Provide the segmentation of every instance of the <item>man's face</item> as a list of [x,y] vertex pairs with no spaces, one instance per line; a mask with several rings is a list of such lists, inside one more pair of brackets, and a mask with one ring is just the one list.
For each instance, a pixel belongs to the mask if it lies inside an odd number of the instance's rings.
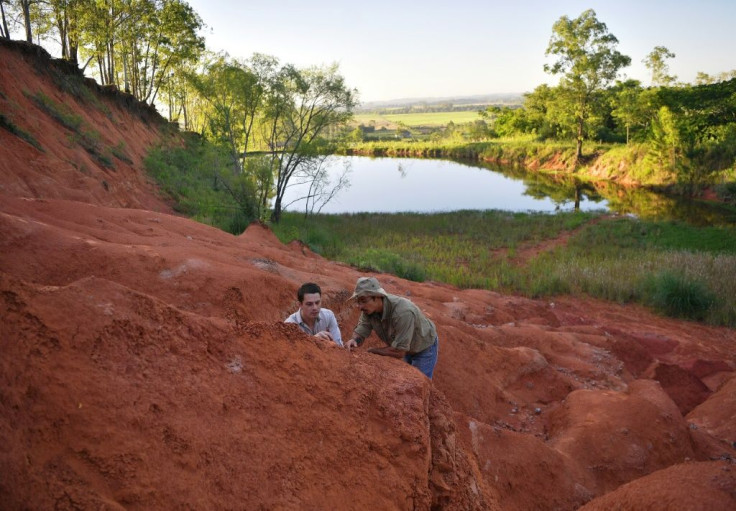
[[371,296],[362,296],[356,299],[357,305],[362,312],[368,315],[373,314],[378,312],[382,312],[383,308],[383,303],[381,297]]
[[305,293],[303,299],[300,305],[300,312],[303,320],[307,320],[311,322],[316,320],[319,314],[321,307],[321,295],[318,293]]

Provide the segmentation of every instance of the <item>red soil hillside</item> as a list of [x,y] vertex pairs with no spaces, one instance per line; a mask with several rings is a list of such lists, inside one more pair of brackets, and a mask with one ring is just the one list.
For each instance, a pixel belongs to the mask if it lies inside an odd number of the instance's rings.
[[[47,57],[32,48],[0,44],[0,109],[12,129],[0,128],[0,508],[7,509],[519,510],[678,509],[729,510],[736,508],[736,377],[736,331],[658,317],[638,307],[564,298],[549,302],[377,275],[388,292],[410,297],[436,322],[440,337],[440,355],[433,382],[399,360],[324,345],[281,321],[296,308],[295,291],[303,281],[317,281],[347,337],[359,315],[346,301],[360,272],[348,266],[324,260],[299,244],[282,245],[267,228],[255,224],[239,237],[173,215],[142,171],[141,160],[164,126],[138,105],[89,84],[104,111],[58,89]],[[130,163],[114,157],[114,170],[71,141],[70,132],[30,99],[39,90],[74,109],[100,137],[100,148],[123,145]]]

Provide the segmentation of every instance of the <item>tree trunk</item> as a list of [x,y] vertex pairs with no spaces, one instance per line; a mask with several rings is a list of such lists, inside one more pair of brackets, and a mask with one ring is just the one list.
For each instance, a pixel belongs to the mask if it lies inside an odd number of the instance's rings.
[[61,44],[61,51],[63,59],[69,60],[68,37],[68,23],[65,15],[60,14],[57,19],[57,28],[59,32],[59,36]]
[[30,14],[30,0],[21,0],[22,11],[24,19],[26,36],[26,41],[29,43],[33,43],[32,36]]
[[576,171],[579,165],[582,158],[583,133],[584,127],[584,121],[582,117],[578,121],[577,133],[576,142],[576,153],[574,163],[574,171]]
[[186,103],[187,99],[186,96],[186,92],[182,101],[182,112],[184,119],[184,129],[185,131],[189,131],[188,111],[187,108]]
[[79,38],[78,28],[77,22],[76,13],[74,13],[69,21],[68,26],[68,42],[69,60],[75,64],[79,64],[78,58]]
[[2,37],[6,39],[10,39],[9,31],[8,28],[7,24],[5,11],[3,6],[5,2],[1,0],[0,1],[0,12],[2,19],[2,34],[1,32]]
[[281,208],[281,197],[277,196],[274,202],[274,206],[273,210],[271,214],[271,221],[276,224],[280,222],[281,214],[282,213]]

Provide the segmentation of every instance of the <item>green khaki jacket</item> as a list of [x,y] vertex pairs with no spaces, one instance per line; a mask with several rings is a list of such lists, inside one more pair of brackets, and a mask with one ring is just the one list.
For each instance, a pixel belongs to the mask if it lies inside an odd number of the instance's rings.
[[389,294],[383,300],[383,313],[367,315],[362,312],[354,332],[359,338],[365,340],[373,330],[381,340],[393,348],[406,351],[410,354],[416,354],[433,345],[437,337],[436,326],[419,309],[415,304],[405,298]]

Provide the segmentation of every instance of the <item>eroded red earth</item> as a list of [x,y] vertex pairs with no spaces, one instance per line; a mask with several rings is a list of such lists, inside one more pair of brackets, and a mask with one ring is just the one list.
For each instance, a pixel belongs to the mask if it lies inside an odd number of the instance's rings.
[[[14,126],[33,136],[43,151],[5,129],[0,129],[0,497],[3,509],[200,509],[542,510],[679,509],[730,510],[736,508],[736,420],[736,331],[663,318],[637,306],[565,298],[543,301],[377,275],[387,291],[413,299],[439,326],[440,354],[433,383],[400,361],[322,344],[281,321],[296,308],[295,291],[304,280],[322,284],[325,306],[335,311],[344,337],[349,336],[359,314],[346,301],[360,272],[351,267],[323,259],[297,243],[282,245],[266,227],[255,224],[238,237],[174,215],[141,170],[144,153],[160,137],[156,124],[143,122],[109,95],[101,96],[105,112],[79,103],[50,82],[44,55],[0,45],[0,109]],[[75,108],[110,147],[123,143],[130,160],[107,169],[70,140],[70,133],[28,98],[39,90]]]

